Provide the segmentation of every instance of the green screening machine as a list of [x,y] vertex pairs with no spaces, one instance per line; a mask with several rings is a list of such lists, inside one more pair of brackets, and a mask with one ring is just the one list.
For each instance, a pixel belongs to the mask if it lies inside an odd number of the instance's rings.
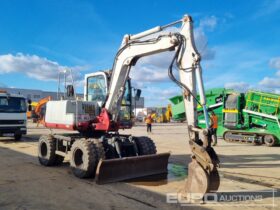
[[[279,111],[280,105],[280,95],[276,94],[257,91],[248,91],[246,94],[237,92],[230,89],[217,88],[206,91],[207,105],[209,111],[214,111],[218,118],[218,130],[217,132],[218,136],[223,137],[225,141],[243,143],[249,143],[254,145],[265,144],[268,146],[280,145],[280,115]],[[171,98],[173,116],[174,120],[183,121],[185,113],[183,101],[183,97],[180,95]],[[202,111],[202,109],[198,104],[197,108],[198,116],[198,123],[200,127],[205,127],[205,122]]]

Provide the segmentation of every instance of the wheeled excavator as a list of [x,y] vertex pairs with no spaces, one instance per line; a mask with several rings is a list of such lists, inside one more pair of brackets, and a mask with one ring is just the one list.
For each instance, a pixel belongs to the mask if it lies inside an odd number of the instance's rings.
[[[135,35],[125,35],[120,48],[116,54],[113,66],[110,71],[93,73],[85,76],[85,95],[84,100],[66,99],[58,101],[49,101],[46,107],[45,126],[52,129],[54,128],[78,131],[72,134],[54,134],[40,136],[38,147],[39,162],[43,165],[48,166],[58,165],[62,163],[65,156],[69,154],[71,168],[75,176],[82,178],[95,177],[97,183],[101,184],[157,174],[167,173],[168,160],[170,153],[156,154],[157,150],[153,141],[148,137],[142,136],[122,135],[118,131],[121,127],[120,118],[125,115],[125,108],[131,107],[131,103],[124,103],[132,97],[129,91],[129,76],[131,68],[141,57],[148,56],[168,51],[174,51],[174,56],[168,69],[168,74],[171,80],[181,87],[183,92],[188,126],[186,130],[186,138],[189,142],[191,150],[191,161],[188,166],[188,176],[185,188],[186,193],[199,193],[203,195],[208,192],[217,191],[220,183],[218,170],[219,160],[217,155],[211,145],[211,134],[206,106],[200,61],[201,57],[195,46],[193,31],[193,24],[191,16],[186,15],[181,19],[164,26],[159,26]],[[197,102],[203,107],[206,129],[202,129],[197,126],[197,115],[196,110]],[[181,24],[180,32],[157,33],[177,24]],[[179,80],[174,74],[174,67],[179,71]],[[196,87],[199,91],[200,101],[196,97]],[[73,91],[70,91],[69,96],[73,95]]]

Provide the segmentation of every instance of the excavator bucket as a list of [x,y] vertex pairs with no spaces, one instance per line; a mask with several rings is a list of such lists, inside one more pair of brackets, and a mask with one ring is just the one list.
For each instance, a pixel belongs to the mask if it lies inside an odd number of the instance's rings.
[[215,192],[218,190],[220,183],[220,179],[219,174],[217,170],[217,168],[215,168],[210,172],[206,172],[200,164],[199,164],[194,158],[190,164],[189,162],[188,169],[188,176],[185,187],[185,190],[190,199],[202,199],[205,194],[206,193]]
[[193,155],[191,163],[189,163],[188,168],[188,177],[185,186],[185,190],[186,196],[190,199],[202,199],[205,193],[215,192],[218,190],[220,183],[220,179],[219,174],[217,168],[220,162],[218,157],[214,149],[210,147],[205,148],[194,142],[190,140],[190,144],[192,151]]
[[105,160],[100,160],[97,167],[96,174],[96,184],[104,184],[109,183],[126,180],[136,178],[159,174],[163,174],[168,172],[167,168],[168,164],[168,160],[171,153],[163,153],[159,154],[147,155],[139,156],[122,158]]

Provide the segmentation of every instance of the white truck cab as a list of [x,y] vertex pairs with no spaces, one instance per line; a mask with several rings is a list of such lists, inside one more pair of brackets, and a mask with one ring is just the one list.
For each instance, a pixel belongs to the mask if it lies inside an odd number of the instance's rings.
[[18,95],[10,94],[5,91],[0,91],[0,136],[13,136],[16,140],[20,140],[22,136],[22,135],[26,134],[27,130],[26,126],[27,118],[26,112],[27,110],[27,105],[26,100],[23,95]]

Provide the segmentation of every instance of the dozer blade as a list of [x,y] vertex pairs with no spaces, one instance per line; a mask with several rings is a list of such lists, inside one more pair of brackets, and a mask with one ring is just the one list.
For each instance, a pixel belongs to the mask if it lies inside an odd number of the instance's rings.
[[136,178],[152,175],[168,173],[167,166],[170,153],[162,153],[160,154],[146,155],[140,156],[121,158],[105,160],[100,160],[97,167],[96,174],[96,184],[104,184],[109,183],[126,180]]

